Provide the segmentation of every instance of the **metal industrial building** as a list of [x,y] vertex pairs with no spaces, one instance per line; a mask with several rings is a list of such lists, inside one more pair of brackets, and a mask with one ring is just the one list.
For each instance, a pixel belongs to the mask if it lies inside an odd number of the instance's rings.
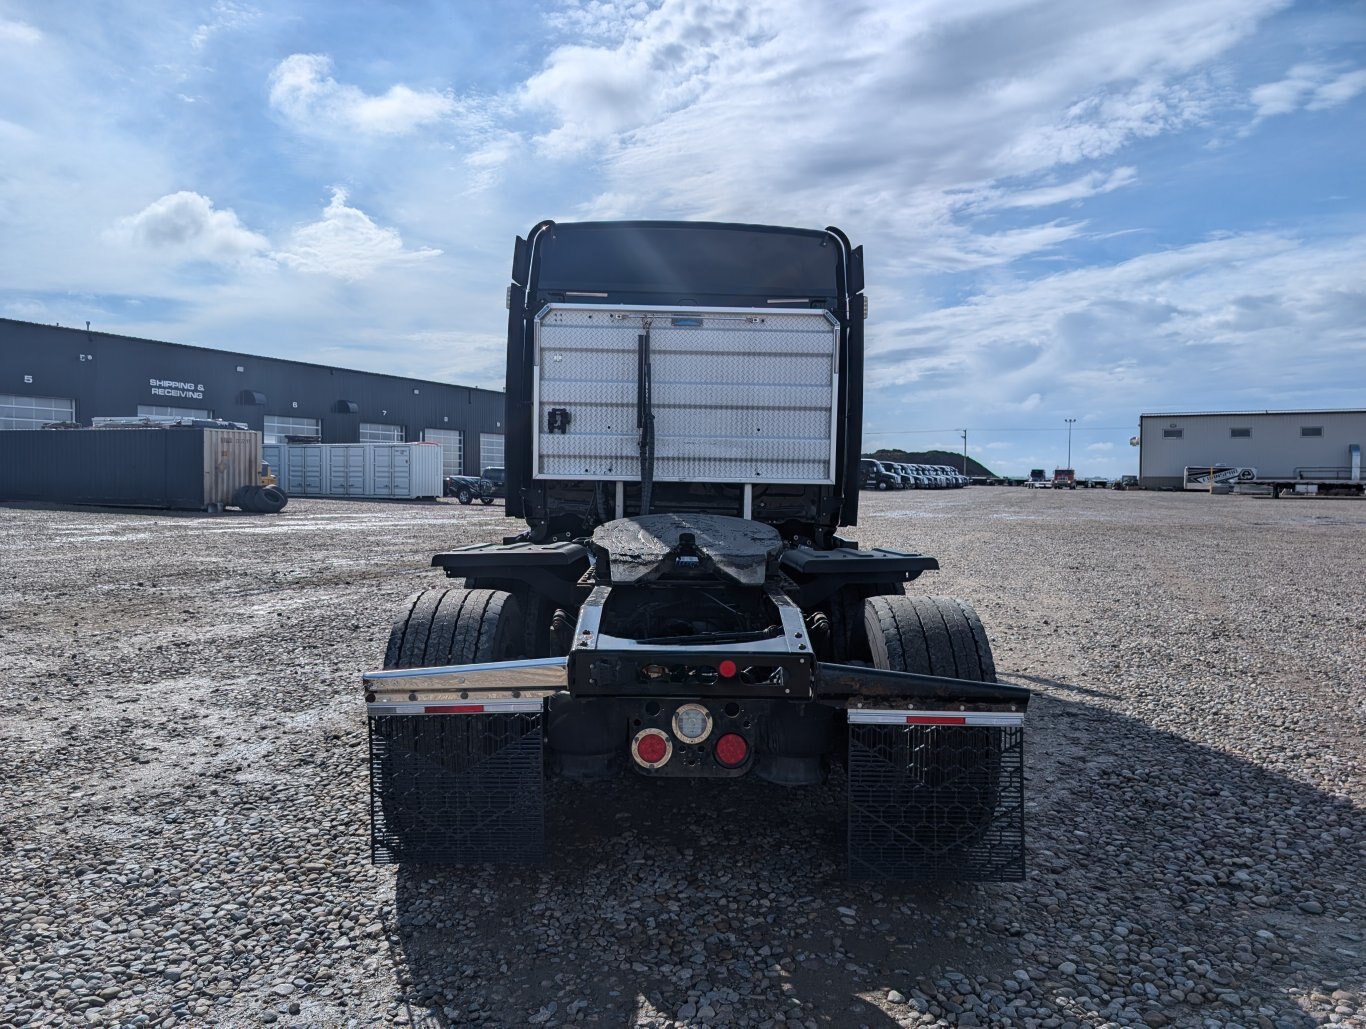
[[1147,488],[1182,488],[1185,467],[1222,466],[1255,468],[1259,478],[1346,478],[1354,465],[1360,470],[1361,445],[1366,442],[1366,410],[1339,409],[1333,410],[1157,413],[1140,415],[1140,483]]
[[263,434],[264,442],[284,442],[286,437],[312,437],[323,443],[431,441],[443,444],[445,474],[477,474],[481,468],[503,464],[503,392],[150,340],[83,329],[0,319],[0,429],[31,429],[53,422],[91,423],[94,418],[140,415],[215,418],[242,423]]

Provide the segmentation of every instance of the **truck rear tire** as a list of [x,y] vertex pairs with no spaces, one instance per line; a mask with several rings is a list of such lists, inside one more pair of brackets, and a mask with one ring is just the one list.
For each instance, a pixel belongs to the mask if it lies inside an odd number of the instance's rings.
[[[539,861],[543,851],[543,716],[541,712],[477,712],[382,715],[370,718],[372,855],[376,863],[521,863]],[[392,628],[384,660],[386,670],[509,660],[521,656],[524,636],[520,604],[512,594],[490,589],[436,588],[411,596]]]
[[971,605],[951,597],[933,596],[873,596],[863,601],[864,625],[873,666],[879,668],[987,682],[996,682],[995,666],[985,629]]
[[456,497],[461,505],[468,505],[472,502],[473,496],[472,491],[466,487],[460,487],[456,493]]
[[508,660],[521,656],[522,631],[520,605],[512,594],[497,590],[452,588],[436,588],[425,590],[409,598],[401,615],[394,621],[385,654],[384,669],[409,668]]
[[[890,733],[885,726],[850,725],[849,861],[851,877],[925,880],[1013,878],[1014,871],[999,871],[995,837],[1001,835],[1002,735],[998,728],[987,726],[900,727]],[[864,600],[864,621],[873,665],[878,668],[986,682],[996,682],[995,666],[986,632],[971,605],[951,597],[875,596]]]

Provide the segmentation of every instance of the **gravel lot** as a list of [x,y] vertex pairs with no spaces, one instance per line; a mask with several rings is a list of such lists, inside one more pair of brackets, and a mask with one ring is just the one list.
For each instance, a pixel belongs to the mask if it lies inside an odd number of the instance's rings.
[[862,542],[923,549],[944,566],[911,587],[973,601],[993,638],[1001,679],[1035,688],[1028,729],[1029,873],[1024,884],[934,889],[843,881],[843,780],[790,792],[755,781],[622,781],[607,788],[550,784],[546,866],[533,869],[372,868],[368,860],[366,745],[358,673],[379,663],[392,611],[412,590],[441,580],[426,564],[433,551],[510,532],[500,508],[295,500],[280,516],[193,516],[0,505],[0,669],[8,688],[0,719],[0,1026],[61,1024],[730,1026],[1099,1025],[1265,1026],[1366,1025],[1366,691],[1365,502],[1346,500],[976,488],[866,496]]

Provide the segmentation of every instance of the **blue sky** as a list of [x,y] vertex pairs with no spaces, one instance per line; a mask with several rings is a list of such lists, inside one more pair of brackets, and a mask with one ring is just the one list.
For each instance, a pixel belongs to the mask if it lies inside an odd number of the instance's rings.
[[676,0],[483,4],[0,0],[0,315],[428,378],[501,388],[505,292],[513,238],[543,218],[694,218],[841,228],[866,248],[870,303],[866,447],[962,448],[1004,474],[1064,463],[1071,417],[1073,463],[1083,475],[1116,475],[1137,470],[1129,440],[1143,411],[1366,407],[1366,6],[1341,0],[1073,0]]

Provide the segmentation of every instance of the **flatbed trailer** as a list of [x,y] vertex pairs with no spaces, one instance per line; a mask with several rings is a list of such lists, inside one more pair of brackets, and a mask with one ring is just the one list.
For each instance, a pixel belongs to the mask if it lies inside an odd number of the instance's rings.
[[1303,476],[1276,478],[1266,478],[1258,477],[1243,483],[1239,483],[1239,487],[1248,485],[1270,488],[1273,497],[1279,498],[1283,492],[1299,495],[1347,496],[1362,496],[1364,483],[1359,479],[1353,480],[1348,478],[1324,477],[1307,475]]
[[1184,489],[1191,491],[1213,491],[1223,487],[1239,490],[1261,491],[1270,490],[1273,497],[1279,498],[1283,492],[1304,495],[1362,496],[1364,486],[1358,453],[1354,452],[1354,463],[1348,466],[1336,467],[1297,467],[1290,474],[1282,476],[1259,474],[1255,467],[1219,466],[1189,466],[1184,469]]

